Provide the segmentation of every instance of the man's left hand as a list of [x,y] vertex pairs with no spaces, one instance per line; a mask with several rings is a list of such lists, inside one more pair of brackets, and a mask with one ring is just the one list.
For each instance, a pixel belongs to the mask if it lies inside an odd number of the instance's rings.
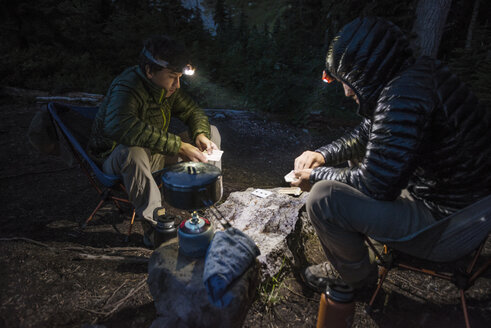
[[300,170],[296,170],[294,171],[295,177],[299,180],[292,182],[291,181],[291,186],[300,187],[301,190],[306,191],[310,191],[310,190],[312,186],[309,179],[312,171],[312,169],[302,169]]
[[202,133],[197,135],[195,141],[196,146],[202,151],[206,150],[208,154],[211,154],[214,148],[218,150],[218,148],[211,140],[207,138],[205,134]]

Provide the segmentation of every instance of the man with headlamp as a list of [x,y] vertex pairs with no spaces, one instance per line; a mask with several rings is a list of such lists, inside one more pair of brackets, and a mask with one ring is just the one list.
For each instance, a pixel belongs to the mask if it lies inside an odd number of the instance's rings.
[[[309,217],[315,228],[328,261],[308,268],[303,273],[307,285],[321,292],[339,274],[345,283],[356,289],[373,284],[377,279],[377,266],[364,243],[366,236],[376,240],[393,241],[404,240],[434,223],[488,196],[491,192],[491,146],[491,113],[446,65],[432,58],[414,56],[408,40],[400,28],[381,18],[366,17],[355,19],[344,27],[332,41],[327,54],[323,80],[328,83],[336,81],[342,84],[345,95],[356,102],[362,121],[358,126],[332,142],[313,151],[306,151],[296,158],[294,164],[296,181],[291,184],[310,191],[306,206]],[[427,247],[420,240],[418,245],[397,246],[399,250],[425,259]],[[459,230],[459,224],[445,228],[448,237]],[[343,165],[350,160],[352,165]]]
[[[89,153],[100,164],[105,173],[122,176],[125,187],[138,216],[144,221],[148,233],[149,229],[148,224],[154,226],[153,211],[162,206],[161,193],[151,173],[163,168],[165,162],[170,160],[176,161],[177,155],[183,160],[199,162],[208,162],[204,152],[210,153],[220,145],[220,136],[216,127],[210,125],[205,114],[190,97],[180,90],[180,79],[183,74],[192,75],[194,71],[187,52],[181,44],[165,36],[154,36],[145,41],[138,66],[130,67],[114,79],[100,107],[93,125],[89,147]],[[176,117],[188,127],[188,135],[176,135],[168,131],[171,117]]]

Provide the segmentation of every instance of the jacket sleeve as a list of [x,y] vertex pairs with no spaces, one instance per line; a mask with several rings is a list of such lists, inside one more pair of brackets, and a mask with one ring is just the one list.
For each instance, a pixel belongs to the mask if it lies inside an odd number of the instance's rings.
[[364,119],[357,127],[340,138],[316,150],[318,152],[322,154],[325,160],[326,165],[332,166],[354,159],[359,159],[364,155],[369,131],[370,123],[369,119]]
[[120,144],[128,146],[137,146],[150,149],[151,151],[162,153],[169,155],[174,155],[178,153],[181,143],[180,137],[170,133],[165,132],[161,129],[146,123],[139,118],[139,109],[143,106],[144,102],[140,97],[129,88],[121,85],[114,89],[109,96],[106,114],[104,118],[104,134],[108,137]]
[[172,106],[172,115],[178,118],[188,126],[189,130],[189,134],[193,141],[195,140],[197,135],[203,133],[210,139],[210,126],[208,118],[202,109],[187,95],[183,91],[179,89],[176,94],[176,98]]
[[423,83],[416,84],[410,83],[403,85],[386,88],[381,95],[373,116],[372,125],[369,132],[365,155],[360,165],[350,168],[317,167],[313,170],[310,177],[312,183],[321,180],[336,180],[352,186],[372,198],[380,200],[393,200],[398,197],[402,189],[406,187],[410,177],[416,166],[419,152],[425,131],[425,127],[429,121],[429,115],[434,105],[434,99],[429,88],[425,88]]

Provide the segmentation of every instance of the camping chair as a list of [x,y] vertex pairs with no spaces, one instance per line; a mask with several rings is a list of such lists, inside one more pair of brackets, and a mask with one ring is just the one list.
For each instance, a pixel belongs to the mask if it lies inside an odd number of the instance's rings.
[[[370,240],[366,238],[368,245],[376,254],[378,263],[381,267],[379,274],[379,283],[367,307],[367,312],[371,311],[374,302],[389,271],[394,267],[419,272],[450,281],[459,289],[466,327],[470,328],[470,324],[464,292],[484,273],[491,264],[491,259],[486,260],[477,268],[475,268],[491,230],[491,196],[487,196],[479,201],[405,238],[397,240],[377,240],[385,245],[382,254],[378,251]],[[451,268],[453,272],[438,271],[432,270],[436,265],[445,265]],[[411,253],[396,251],[400,247],[411,249]],[[417,267],[411,264],[416,261],[422,265]]]
[[[71,153],[78,163],[89,180],[90,183],[98,193],[100,199],[97,205],[90,215],[82,225],[82,229],[90,222],[98,211],[106,201],[113,201],[120,211],[123,211],[119,203],[125,203],[130,204],[129,199],[118,197],[117,194],[122,192],[127,193],[122,183],[120,176],[105,174],[97,164],[90,158],[85,149],[88,142],[92,124],[99,107],[85,107],[59,103],[48,103],[48,111],[58,131],[62,134]],[[131,233],[135,217],[135,210],[133,209],[130,225],[128,230],[127,241]]]

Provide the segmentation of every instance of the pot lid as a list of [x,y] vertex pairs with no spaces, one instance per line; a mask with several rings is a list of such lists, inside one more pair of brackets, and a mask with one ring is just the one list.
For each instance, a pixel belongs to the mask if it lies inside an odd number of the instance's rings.
[[181,162],[163,169],[162,180],[165,186],[177,188],[191,188],[195,187],[198,188],[209,185],[217,180],[221,175],[221,170],[215,166],[207,163],[195,162]]

